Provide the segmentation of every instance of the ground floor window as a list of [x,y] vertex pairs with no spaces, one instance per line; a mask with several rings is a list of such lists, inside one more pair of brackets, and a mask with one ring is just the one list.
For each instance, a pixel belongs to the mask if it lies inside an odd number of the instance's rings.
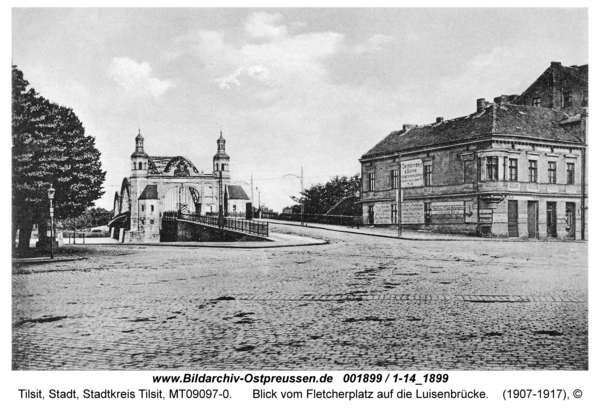
[[391,207],[391,223],[395,224],[398,223],[398,205],[396,204],[392,204]]
[[427,224],[431,223],[431,203],[424,203],[424,220],[426,224]]

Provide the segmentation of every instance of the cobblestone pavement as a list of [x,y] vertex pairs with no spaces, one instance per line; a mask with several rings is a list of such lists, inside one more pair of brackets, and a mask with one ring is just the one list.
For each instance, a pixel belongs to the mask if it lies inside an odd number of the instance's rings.
[[15,266],[13,273],[13,367],[17,369],[218,369],[223,370],[246,369],[362,369],[441,370],[588,369],[587,244],[563,242],[429,242],[407,241],[288,226],[272,226],[273,231],[313,236],[331,242],[324,246],[263,249],[237,249],[109,246],[78,246],[74,251],[87,258],[75,261]]

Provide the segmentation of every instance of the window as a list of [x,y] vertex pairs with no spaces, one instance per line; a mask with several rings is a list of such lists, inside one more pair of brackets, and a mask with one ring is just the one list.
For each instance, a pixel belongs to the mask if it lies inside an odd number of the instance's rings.
[[584,90],[583,95],[582,106],[587,106],[588,104],[588,91],[586,90]]
[[391,223],[395,224],[398,223],[398,208],[397,204],[392,204],[391,207]]
[[368,172],[368,190],[370,191],[374,191],[375,189],[375,174],[374,172],[370,172],[369,174]]
[[518,159],[509,158],[509,181],[517,181],[518,179]]
[[142,170],[142,162],[139,162],[138,167],[139,170]]
[[424,186],[431,186],[432,184],[432,165],[430,164],[424,166]]
[[563,108],[572,107],[572,96],[571,92],[564,92],[563,95]]
[[551,184],[556,184],[556,162],[548,162],[548,183]]
[[151,207],[151,212],[154,212],[154,205],[149,206]]
[[486,172],[487,180],[498,180],[498,157],[486,157]]
[[539,107],[541,106],[541,99],[540,97],[537,97],[533,98],[532,102],[532,106]]
[[150,219],[150,224],[154,224],[154,219]]
[[536,183],[537,183],[537,161],[535,160],[529,160],[529,182]]
[[465,160],[463,163],[463,183],[467,183],[472,180],[473,165],[473,161],[469,160]]
[[424,220],[426,224],[427,224],[431,223],[431,203],[424,203]]
[[224,171],[225,171],[225,164],[222,164],[221,166],[221,170]]
[[141,205],[141,211],[144,212],[145,210],[145,206],[143,205]]
[[575,164],[573,163],[567,163],[567,184],[571,184],[569,185],[575,184]]
[[232,208],[233,212],[236,212],[236,205],[233,205],[233,210]]
[[391,183],[392,189],[398,189],[399,187],[398,169],[395,169],[391,171]]

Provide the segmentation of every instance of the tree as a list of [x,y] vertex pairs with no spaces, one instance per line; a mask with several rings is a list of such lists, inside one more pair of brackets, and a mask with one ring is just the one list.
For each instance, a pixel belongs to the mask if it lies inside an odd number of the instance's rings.
[[24,250],[28,248],[32,227],[36,223],[44,225],[49,216],[49,205],[47,195],[48,188],[52,185],[56,190],[54,202],[56,218],[78,217],[104,193],[101,188],[105,178],[105,172],[101,170],[100,153],[96,148],[94,136],[85,136],[85,129],[72,109],[53,103],[38,95],[24,78],[22,72],[13,65],[12,74],[13,87],[12,94],[12,198],[13,240],[19,230],[19,250]]
[[304,212],[308,214],[324,214],[343,198],[356,195],[357,192],[360,192],[361,180],[360,175],[358,174],[349,178],[345,176],[336,176],[326,183],[314,185],[309,188],[302,191],[300,198],[292,197],[295,201],[304,205]]

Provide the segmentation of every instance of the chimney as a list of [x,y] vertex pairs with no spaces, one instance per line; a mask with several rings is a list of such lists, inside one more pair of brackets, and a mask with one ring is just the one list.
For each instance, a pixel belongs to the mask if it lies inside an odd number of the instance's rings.
[[411,124],[404,124],[403,127],[403,132],[407,132],[412,129],[417,127],[417,125]]
[[562,62],[551,62],[551,67],[555,67],[558,68],[562,66],[561,63]]
[[477,113],[479,113],[483,112],[486,106],[486,103],[485,98],[479,98],[481,99],[477,99]]
[[498,104],[499,105],[504,105],[508,103],[509,103],[509,96],[507,95],[501,95],[501,96],[494,98],[494,103]]
[[440,123],[445,119],[442,117],[437,117],[436,119],[436,123]]

